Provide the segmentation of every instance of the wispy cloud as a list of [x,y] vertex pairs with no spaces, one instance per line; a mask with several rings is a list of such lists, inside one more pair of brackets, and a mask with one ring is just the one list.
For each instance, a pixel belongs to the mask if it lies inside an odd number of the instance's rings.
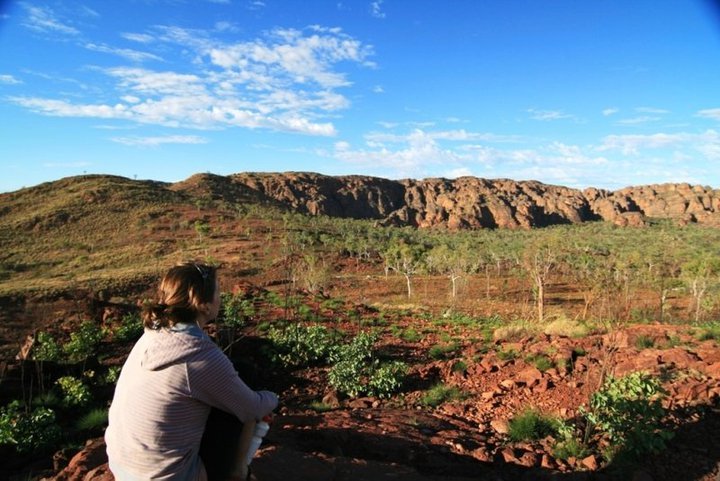
[[531,119],[535,120],[544,121],[551,121],[565,119],[571,119],[575,117],[570,114],[565,113],[561,111],[547,110],[539,110],[530,108],[526,111],[531,115]]
[[151,53],[134,50],[130,49],[113,47],[103,44],[86,43],[85,48],[89,50],[116,55],[135,62],[141,62],[150,60],[161,61],[163,60],[159,57]]
[[602,111],[602,114],[605,116],[610,116],[620,111],[618,110],[620,109],[613,107],[611,108],[607,108]]
[[141,33],[122,33],[121,36],[126,39],[132,41],[145,44],[153,42],[156,39],[152,35]]
[[665,109],[650,107],[638,107],[634,110],[640,113],[660,114],[664,114],[669,113],[669,111]]
[[133,137],[114,137],[109,140],[128,146],[149,147],[156,147],[165,144],[204,144],[208,142],[208,139],[202,137],[190,135],[170,135],[168,136],[161,136],[141,137],[137,136]]
[[382,10],[382,5],[384,2],[384,0],[378,0],[370,2],[370,12],[373,17],[382,19],[386,18],[386,14]]
[[716,120],[720,120],[720,108],[713,108],[711,109],[706,109],[698,111],[696,115],[699,117],[708,118]]
[[655,116],[638,116],[640,117],[635,117],[617,120],[616,123],[620,125],[634,125],[647,123],[661,120],[661,117]]
[[[329,120],[335,112],[348,108],[351,102],[337,90],[351,84],[344,73],[335,68],[339,62],[367,65],[372,48],[343,33],[341,29],[313,26],[303,31],[291,29],[274,30],[264,37],[245,42],[226,44],[212,36],[211,31],[189,30],[170,26],[154,27],[153,34],[123,34],[126,39],[143,43],[163,43],[166,49],[178,45],[194,59],[186,72],[160,71],[132,66],[122,66],[96,70],[115,80],[116,101],[95,101],[71,102],[66,94],[63,99],[20,96],[10,98],[12,102],[44,115],[129,120],[146,124],[204,129],[235,127],[260,128],[325,136],[336,135],[336,129]],[[132,61],[162,60],[153,54],[99,44],[86,43],[85,48],[117,55]]]
[[0,84],[4,84],[13,85],[21,84],[22,82],[14,77],[13,75],[5,74],[0,74]]
[[35,31],[46,33],[58,33],[68,35],[78,35],[80,31],[64,22],[60,20],[50,8],[31,5],[27,3],[20,4],[26,9],[27,16],[23,22],[23,25]]
[[625,155],[637,156],[643,154],[643,150],[674,149],[676,156],[686,150],[702,152],[708,160],[720,160],[720,134],[714,130],[708,130],[702,133],[676,133],[672,134],[662,133],[647,135],[611,135],[604,138],[597,151],[618,151]]

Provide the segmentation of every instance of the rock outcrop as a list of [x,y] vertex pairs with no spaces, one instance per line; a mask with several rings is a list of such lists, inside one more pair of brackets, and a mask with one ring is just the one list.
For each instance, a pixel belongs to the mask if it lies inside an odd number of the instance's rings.
[[620,226],[642,226],[651,218],[671,219],[681,224],[696,223],[720,226],[720,190],[686,184],[668,184],[631,187],[615,191],[590,188],[583,190],[545,184],[535,181],[520,181],[463,177],[452,180],[439,178],[418,180],[406,179],[397,181],[367,176],[328,176],[312,173],[241,173],[225,177],[208,174],[199,174],[172,186],[173,190],[234,202],[259,201],[283,206],[303,213],[360,219],[373,219],[384,225],[411,226],[422,228],[440,226],[452,229],[505,228],[527,228],[601,220],[612,222]]

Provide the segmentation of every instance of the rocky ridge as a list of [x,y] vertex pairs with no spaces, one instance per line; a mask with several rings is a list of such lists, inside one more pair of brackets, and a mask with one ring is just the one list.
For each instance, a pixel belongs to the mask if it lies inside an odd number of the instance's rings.
[[452,180],[440,178],[391,180],[365,176],[329,176],[313,173],[240,173],[225,177],[208,174],[199,174],[172,186],[172,190],[187,191],[229,201],[246,201],[250,199],[284,206],[303,213],[360,219],[373,219],[384,225],[409,226],[424,228],[439,226],[456,229],[499,228],[528,228],[602,220],[622,226],[642,226],[651,218],[671,219],[681,224],[693,223],[720,226],[720,190],[705,186],[685,184],[665,184],[630,187],[615,191],[592,188],[581,190],[533,181],[463,177]]

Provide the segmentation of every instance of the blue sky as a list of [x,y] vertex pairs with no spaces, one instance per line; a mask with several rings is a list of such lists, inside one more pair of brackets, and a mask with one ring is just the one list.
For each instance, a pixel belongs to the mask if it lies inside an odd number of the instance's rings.
[[361,174],[397,179],[464,176],[532,180],[578,188],[593,187],[616,189],[631,185],[684,181],[720,188],[720,8],[710,0],[458,0],[454,1],[398,0],[188,0],[0,1],[0,191],[8,191],[72,175],[98,173],[175,182],[202,171],[224,175],[247,171],[312,171],[330,175]]

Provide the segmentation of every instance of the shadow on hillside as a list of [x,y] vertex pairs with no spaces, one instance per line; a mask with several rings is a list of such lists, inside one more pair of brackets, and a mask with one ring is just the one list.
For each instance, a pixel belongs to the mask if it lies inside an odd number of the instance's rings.
[[[257,460],[256,467],[258,478],[264,481],[285,480],[360,480],[389,479],[410,481],[463,480],[514,481],[610,481],[641,480],[664,481],[707,481],[717,479],[720,453],[720,410],[709,408],[696,421],[679,427],[666,450],[635,462],[617,462],[595,472],[564,473],[539,467],[526,467],[506,462],[499,452],[491,461],[480,461],[472,456],[472,451],[478,447],[477,439],[458,439],[468,454],[459,454],[450,450],[449,446],[431,441],[436,429],[445,429],[444,421],[437,421],[440,425],[413,433],[378,434],[351,428],[318,428],[317,419],[308,416],[307,425],[287,426],[270,436],[269,443],[275,447],[267,455]],[[414,414],[408,411],[408,424]],[[352,417],[361,417],[358,411]]]

